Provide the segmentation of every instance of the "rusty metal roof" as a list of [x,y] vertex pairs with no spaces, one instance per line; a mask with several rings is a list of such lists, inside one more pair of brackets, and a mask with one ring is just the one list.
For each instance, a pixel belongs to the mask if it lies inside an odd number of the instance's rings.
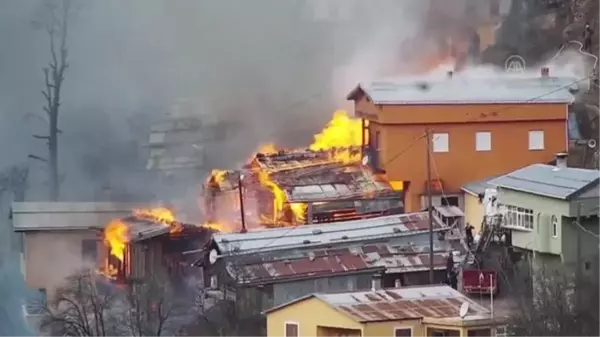
[[[372,243],[359,246],[324,249],[307,250],[299,252],[278,252],[277,256],[253,256],[253,261],[248,260],[241,263],[243,267],[234,269],[242,271],[238,278],[244,283],[255,284],[273,283],[300,278],[315,278],[352,273],[365,273],[377,270],[390,273],[400,273],[421,271],[429,269],[429,262],[428,245],[415,246],[411,245],[402,245],[398,243]],[[453,248],[449,245],[442,245],[435,243],[434,248],[434,269],[439,270],[446,269],[446,260]]]
[[[348,244],[370,240],[389,239],[429,232],[428,212],[420,212],[379,217],[375,218],[331,223],[312,225],[305,225],[292,228],[286,227],[269,229],[251,230],[246,233],[214,233],[213,240],[222,255],[233,254],[237,255],[297,248],[305,248],[337,243]],[[434,216],[434,232],[450,229],[441,223]]]
[[489,316],[489,310],[473,301],[454,289],[448,286],[435,285],[431,286],[405,287],[364,292],[332,293],[324,293],[314,294],[314,296],[355,319],[360,322],[388,321],[409,319],[432,318],[459,318],[459,311],[462,303],[469,302],[468,316]]
[[[250,168],[263,170],[270,173],[270,178],[286,193],[286,200],[290,202],[332,201],[347,199],[366,199],[386,195],[400,196],[385,179],[380,179],[370,170],[357,164],[345,164],[332,162],[328,152],[304,150],[304,151],[295,150],[271,155],[257,155],[248,166]],[[223,191],[230,190],[237,187],[239,171],[229,171],[223,180],[218,182],[218,186]],[[258,178],[249,172],[244,180],[244,186],[247,187],[258,183]]]

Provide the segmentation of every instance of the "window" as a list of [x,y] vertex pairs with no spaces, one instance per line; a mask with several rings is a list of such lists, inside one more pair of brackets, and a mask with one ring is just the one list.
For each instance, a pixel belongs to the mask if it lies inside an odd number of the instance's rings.
[[380,138],[380,131],[377,131],[375,132],[374,147],[376,151],[380,151],[381,147]]
[[287,322],[285,324],[285,337],[298,337],[299,335],[299,327],[297,323],[293,323]]
[[492,0],[490,3],[490,15],[494,17],[499,15],[500,11],[500,5],[499,0]]
[[412,335],[412,328],[396,328],[394,331],[394,336],[397,337],[411,337]]
[[507,330],[506,326],[501,326],[496,328],[496,336],[498,337],[502,337],[507,336]]
[[533,210],[515,206],[506,205],[506,211],[505,222],[506,226],[521,228],[530,230],[533,229],[533,221],[534,217],[533,214]]
[[558,220],[556,216],[554,215],[553,214],[551,218],[552,226],[552,236],[556,238],[557,236],[558,238]]
[[529,150],[544,150],[544,132],[542,131],[539,130],[535,131],[529,131]]
[[91,262],[96,263],[98,254],[98,241],[96,240],[92,240],[86,239],[82,241],[82,259],[87,262]]
[[217,289],[218,287],[218,279],[216,275],[211,275],[210,278],[210,288],[213,289]]
[[434,133],[433,136],[433,152],[439,152],[437,153],[445,152],[449,152],[449,137],[448,133]]
[[476,151],[491,151],[491,132],[477,132],[476,135]]
[[488,329],[472,329],[468,330],[468,336],[471,337],[487,336],[491,336],[491,329],[487,328]]
[[457,197],[447,197],[441,199],[441,205],[444,206],[454,206],[459,207],[459,198]]

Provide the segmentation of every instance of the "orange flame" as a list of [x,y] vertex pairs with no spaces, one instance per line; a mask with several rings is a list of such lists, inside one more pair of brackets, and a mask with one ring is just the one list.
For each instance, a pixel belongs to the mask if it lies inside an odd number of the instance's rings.
[[258,171],[258,177],[260,184],[270,189],[274,195],[273,210],[273,218],[274,220],[278,219],[283,209],[284,203],[287,199],[284,192],[276,183],[272,181],[269,175],[266,171]]
[[213,169],[211,172],[210,177],[214,183],[220,184],[221,183],[225,181],[225,176],[230,172],[226,170]]
[[202,224],[202,227],[208,228],[219,231],[220,232],[230,232],[230,228],[224,224],[220,223],[213,222],[210,222]]
[[276,154],[278,151],[274,144],[272,143],[261,144],[258,150],[258,153],[261,153],[267,155]]
[[137,209],[133,210],[133,215],[143,218],[147,218],[161,222],[163,222],[168,224],[175,221],[174,213],[170,210],[164,207],[157,207],[159,208],[143,209]]
[[110,254],[116,257],[118,260],[123,261],[124,259],[124,252],[127,242],[129,242],[128,231],[129,233],[128,227],[122,222],[118,218],[110,222],[105,229],[104,234],[104,242],[106,246],[110,249]]
[[314,141],[309,148],[314,151],[325,150],[332,150],[332,160],[344,163],[350,163],[360,161],[360,151],[351,151],[351,147],[362,146],[362,123],[360,119],[355,119],[348,116],[347,112],[343,110],[338,110],[334,112],[333,117],[324,128],[322,131],[314,136]]
[[300,223],[304,223],[306,219],[306,215],[307,205],[304,203],[291,203],[290,206],[296,220],[296,222]]

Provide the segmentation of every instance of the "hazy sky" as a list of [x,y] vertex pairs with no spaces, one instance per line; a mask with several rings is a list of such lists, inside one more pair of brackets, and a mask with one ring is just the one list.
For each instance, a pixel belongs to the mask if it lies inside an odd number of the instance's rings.
[[[178,99],[192,101],[197,112],[239,122],[245,127],[223,146],[224,158],[235,164],[261,142],[274,141],[288,145],[309,144],[312,135],[329,119],[333,110],[346,104],[343,97],[359,81],[380,75],[383,70],[410,67],[410,61],[400,58],[402,43],[429,25],[426,14],[430,1],[420,0],[321,0],[317,2],[306,0],[214,0],[98,0],[94,1],[75,1],[76,9],[70,17],[69,38],[69,67],[63,89],[60,127],[64,132],[60,137],[61,171],[67,175],[62,195],[67,199],[90,198],[100,171],[109,176],[112,184],[124,184],[136,180],[146,154],[136,141],[145,141],[150,123],[162,117]],[[44,30],[36,29],[32,22],[44,16],[45,8],[43,0],[6,0],[0,2],[0,43],[2,47],[0,62],[0,150],[2,167],[26,160],[29,153],[47,157],[45,144],[31,137],[31,133],[44,134],[47,128],[42,120],[24,117],[31,113],[42,114],[43,97],[40,92],[43,82],[42,69],[48,61],[48,38]],[[44,177],[44,164],[31,162],[40,177]],[[427,40],[416,45],[426,50]],[[450,0],[459,4],[465,0]]]

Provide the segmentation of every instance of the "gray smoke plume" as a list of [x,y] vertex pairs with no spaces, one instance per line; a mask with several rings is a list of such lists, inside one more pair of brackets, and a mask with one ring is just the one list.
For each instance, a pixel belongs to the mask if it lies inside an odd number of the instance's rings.
[[[477,15],[467,15],[460,10],[468,0],[386,0],[370,1],[348,0],[289,1],[271,0],[168,1],[162,0],[103,0],[99,1],[74,1],[76,8],[70,17],[68,37],[69,64],[63,88],[60,121],[60,170],[64,177],[61,190],[62,200],[99,200],[105,187],[119,187],[122,199],[171,198],[157,187],[156,178],[145,171],[148,150],[142,146],[148,142],[150,126],[166,118],[166,113],[181,98],[191,102],[197,113],[233,125],[224,141],[210,146],[210,167],[235,167],[262,143],[274,142],[283,146],[305,146],[338,108],[345,107],[344,95],[359,81],[411,69],[414,61],[435,51],[440,39],[452,28],[457,30],[478,20]],[[42,106],[43,69],[49,61],[49,41],[46,32],[33,24],[43,15],[49,0],[6,0],[0,2],[0,142],[2,167],[25,162],[29,154],[46,157],[46,145],[30,135],[48,133]],[[31,178],[27,200],[45,200],[49,173],[44,163],[30,160]],[[185,178],[179,194],[193,200],[201,179]],[[489,1],[474,1],[484,7]]]

